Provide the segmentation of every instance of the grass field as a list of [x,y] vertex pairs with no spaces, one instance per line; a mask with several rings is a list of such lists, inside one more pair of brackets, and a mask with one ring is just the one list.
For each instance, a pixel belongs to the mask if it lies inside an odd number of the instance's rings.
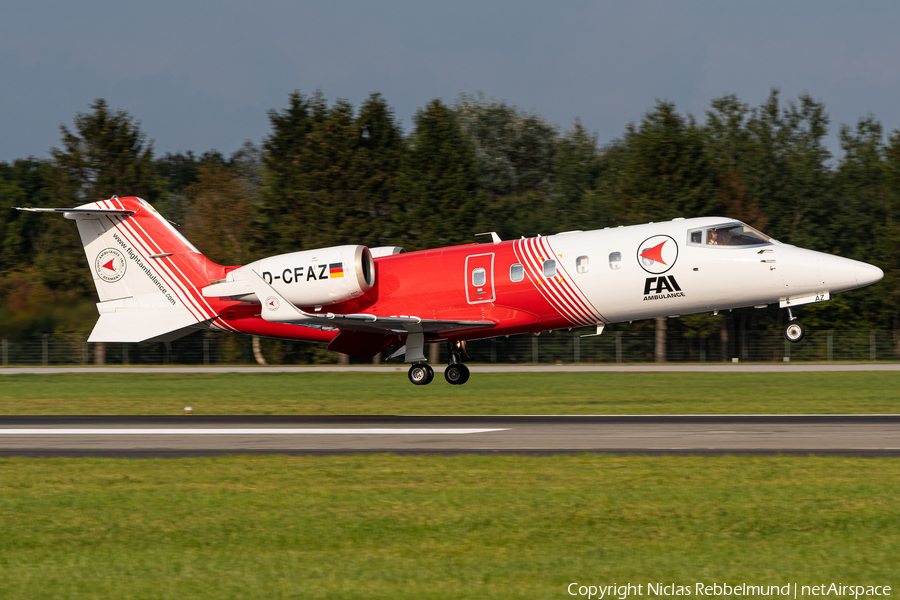
[[[0,459],[0,599],[81,598],[418,598],[569,598],[566,585],[663,582],[694,586],[697,582],[763,585],[841,583],[900,587],[900,503],[900,460],[830,457],[659,457],[584,455],[544,457],[367,455],[331,457],[229,457],[186,459]],[[180,414],[185,405],[208,414],[896,413],[900,394],[895,373],[476,374],[466,386],[411,386],[402,373],[345,373],[182,375],[87,374],[0,376],[0,414]]]
[[770,373],[475,373],[465,386],[450,386],[440,379],[424,387],[410,385],[405,373],[347,373],[263,374],[108,374],[0,375],[0,414],[180,414],[185,406],[192,406],[195,414],[607,414],[900,413],[900,375],[890,372]]
[[584,455],[548,457],[272,457],[158,460],[0,459],[0,598],[567,598],[568,583],[724,582],[763,585],[845,583],[900,586],[897,557],[900,552],[900,461],[889,459],[754,457],[625,457]]

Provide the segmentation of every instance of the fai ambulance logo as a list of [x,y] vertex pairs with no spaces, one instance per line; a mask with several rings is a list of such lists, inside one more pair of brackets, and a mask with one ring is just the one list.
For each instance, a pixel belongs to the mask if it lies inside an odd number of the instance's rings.
[[637,259],[639,264],[646,272],[658,275],[667,272],[674,265],[678,255],[678,248],[674,239],[666,235],[658,235],[647,239],[639,247],[637,253]]
[[266,306],[268,310],[273,311],[277,311],[280,306],[280,302],[275,296],[271,296],[266,299]]
[[99,278],[108,283],[116,283],[124,277],[126,270],[126,260],[124,255],[119,251],[113,248],[106,248],[99,253],[95,261],[95,270]]

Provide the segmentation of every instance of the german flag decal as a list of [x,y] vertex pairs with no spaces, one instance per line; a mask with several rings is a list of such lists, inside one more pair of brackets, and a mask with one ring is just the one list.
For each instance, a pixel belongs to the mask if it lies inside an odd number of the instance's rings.
[[333,263],[329,265],[329,270],[330,278],[341,278],[344,276],[342,263]]

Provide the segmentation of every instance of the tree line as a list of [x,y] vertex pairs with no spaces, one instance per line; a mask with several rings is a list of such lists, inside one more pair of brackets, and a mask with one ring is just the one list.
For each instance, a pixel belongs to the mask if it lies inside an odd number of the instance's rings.
[[[874,263],[885,271],[885,280],[874,287],[839,295],[833,301],[803,308],[804,323],[813,328],[900,328],[900,131],[886,133],[872,114],[839,129],[841,156],[832,156],[825,143],[830,123],[823,103],[805,95],[786,103],[774,89],[764,103],[752,107],[732,95],[714,99],[702,119],[680,113],[672,103],[660,101],[615,139],[601,142],[577,120],[565,131],[512,104],[464,94],[451,104],[435,99],[416,112],[406,133],[387,101],[375,92],[357,107],[342,99],[329,103],[321,93],[291,93],[286,107],[269,111],[270,133],[258,144],[248,142],[228,157],[217,151],[156,154],[136,118],[98,99],[69,126],[61,126],[61,140],[48,159],[26,158],[0,164],[0,329],[6,335],[89,330],[95,319],[95,294],[76,229],[68,221],[12,210],[14,206],[71,206],[116,195],[137,195],[152,203],[212,260],[225,264],[242,264],[267,255],[341,244],[400,245],[410,250],[472,242],[474,232],[497,231],[503,239],[707,215],[739,218],[780,241]],[[704,314],[670,321],[669,326],[703,338],[728,330],[777,328],[784,322],[782,310],[741,310],[716,320]]]

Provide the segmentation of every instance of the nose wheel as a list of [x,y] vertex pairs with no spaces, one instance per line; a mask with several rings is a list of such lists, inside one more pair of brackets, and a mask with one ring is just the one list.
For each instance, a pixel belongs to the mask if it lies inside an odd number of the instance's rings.
[[789,321],[785,329],[785,338],[792,343],[796,343],[802,340],[805,336],[805,328],[792,314],[790,308],[788,308]]
[[795,320],[788,323],[785,329],[785,338],[792,343],[800,342],[805,336],[805,327],[800,322]]
[[428,364],[422,363],[411,365],[408,373],[408,377],[411,382],[416,385],[427,385],[434,379],[434,371]]

